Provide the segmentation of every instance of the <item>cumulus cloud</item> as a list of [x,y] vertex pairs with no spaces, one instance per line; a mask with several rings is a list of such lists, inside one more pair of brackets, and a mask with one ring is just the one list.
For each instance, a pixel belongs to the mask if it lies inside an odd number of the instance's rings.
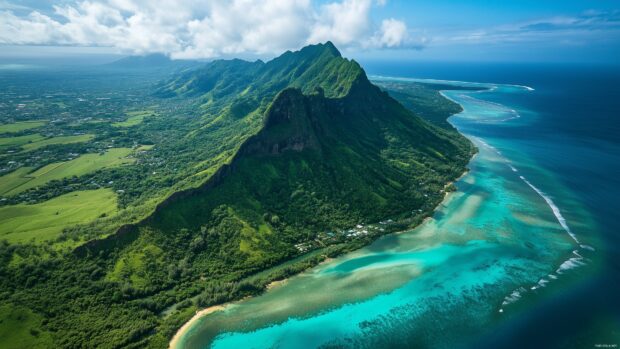
[[401,45],[405,41],[407,37],[407,28],[404,22],[396,20],[392,18],[390,19],[383,20],[381,27],[381,32],[379,40],[379,43],[388,47],[392,47]]
[[339,0],[318,4],[310,0],[233,0],[225,2],[216,0],[191,0],[180,2],[164,2],[144,0],[106,0],[98,2],[85,0],[54,7],[48,15],[35,10],[23,15],[17,15],[9,6],[0,11],[0,44],[23,45],[54,45],[103,46],[114,47],[124,52],[141,54],[158,52],[167,54],[175,58],[208,58],[234,54],[265,54],[276,53],[286,49],[295,49],[308,44],[332,40],[337,46],[367,48],[419,46],[420,42],[411,39],[407,26],[404,22],[391,18],[375,23],[371,16],[372,7],[385,5],[386,0]]

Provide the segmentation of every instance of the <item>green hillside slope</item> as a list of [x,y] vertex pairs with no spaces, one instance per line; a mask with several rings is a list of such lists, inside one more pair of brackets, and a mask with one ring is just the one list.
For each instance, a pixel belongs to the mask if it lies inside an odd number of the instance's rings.
[[[33,341],[53,341],[56,347],[141,347],[164,348],[178,327],[202,307],[262,292],[268,283],[315,265],[325,258],[358,248],[383,234],[420,223],[443,198],[446,185],[462,173],[474,149],[468,141],[451,128],[442,128],[424,121],[373,84],[356,62],[343,58],[331,42],[287,53],[268,62],[217,61],[183,72],[159,85],[156,93],[163,98],[198,100],[200,112],[188,133],[179,137],[178,149],[168,148],[177,162],[204,160],[188,178],[191,185],[172,184],[179,189],[156,206],[152,215],[137,224],[125,224],[116,234],[84,244],[72,251],[60,253],[50,246],[0,244],[0,288],[7,304],[42,318]],[[0,332],[10,325],[12,313],[0,314]],[[432,103],[450,103],[443,99]]]

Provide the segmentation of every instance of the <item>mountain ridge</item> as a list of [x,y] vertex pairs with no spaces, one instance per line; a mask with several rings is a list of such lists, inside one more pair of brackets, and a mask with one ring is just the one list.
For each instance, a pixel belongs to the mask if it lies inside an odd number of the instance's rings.
[[[258,294],[272,281],[297,273],[326,259],[358,248],[384,234],[414,226],[430,215],[444,196],[445,185],[462,174],[472,153],[471,144],[454,130],[441,128],[422,120],[370,81],[357,62],[343,58],[333,45],[323,44],[284,54],[268,62],[216,61],[177,73],[159,85],[155,94],[180,100],[191,114],[183,120],[183,131],[172,147],[154,150],[191,161],[179,177],[190,184],[172,182],[168,196],[161,196],[149,212],[104,238],[90,240],[48,266],[50,276],[37,284],[39,294],[58,295],[52,300],[45,297],[34,298],[26,286],[19,296],[37,300],[35,311],[43,316],[60,340],[59,346],[165,348],[175,330],[199,308]],[[375,225],[365,233],[354,235],[347,233],[358,224]],[[99,326],[82,326],[83,320],[92,318]]]
[[[307,47],[297,52],[288,52],[266,63],[247,62],[242,60],[218,61],[213,63],[222,64],[229,62],[234,67],[240,64],[247,65],[261,64],[265,66],[273,65],[273,62],[283,62],[288,67],[297,55],[302,57],[300,65],[304,66],[309,56],[314,59],[327,56],[332,60],[338,60],[343,64],[357,69],[352,78],[336,79],[340,87],[333,88],[332,98],[326,95],[320,84],[304,88],[312,92],[306,94],[293,83],[276,94],[265,110],[261,128],[239,145],[231,160],[217,169],[213,175],[197,188],[192,188],[176,192],[156,206],[154,212],[135,226],[149,225],[159,221],[158,216],[177,201],[201,195],[217,186],[237,168],[240,158],[251,156],[276,156],[288,151],[299,152],[310,149],[322,156],[325,147],[340,146],[333,142],[333,137],[350,138],[351,143],[357,143],[356,148],[387,146],[385,140],[375,136],[373,143],[362,144],[373,137],[368,136],[377,115],[387,111],[386,106],[398,109],[396,114],[404,114],[400,117],[409,124],[408,129],[423,129],[426,138],[430,135],[432,127],[405,110],[399,103],[370,82],[362,68],[356,62],[343,59],[333,44],[327,43]],[[366,116],[363,110],[368,103],[377,106],[371,119],[363,116],[351,121],[351,115]],[[352,138],[345,134],[357,129],[351,125],[364,122],[367,126],[359,130],[358,135]],[[350,123],[346,126],[340,125],[338,135],[334,135],[333,125]],[[399,170],[391,168],[385,170],[400,178]],[[82,254],[85,246],[92,248],[95,242],[80,247]],[[287,68],[282,70],[287,78],[291,70]],[[356,154],[360,159],[363,151],[358,150]],[[125,227],[122,231],[134,231],[129,227]],[[379,156],[375,154],[375,161],[379,161]],[[305,71],[297,75],[302,77]],[[210,93],[213,88],[204,93]],[[395,129],[394,133],[401,132]],[[342,91],[347,91],[343,96]],[[331,113],[326,111],[331,108]],[[324,117],[329,116],[329,120]]]
[[[439,163],[452,161],[441,157],[455,152],[458,147],[430,125],[409,112],[386,93],[370,83],[360,66],[351,79],[344,79],[344,88],[332,88],[332,91],[347,91],[346,95],[339,93],[326,96],[320,85],[312,87],[311,93],[304,93],[293,84],[278,93],[266,109],[262,127],[242,143],[232,159],[207,186],[160,206],[148,225],[167,230],[182,226],[192,230],[208,223],[211,211],[216,209],[216,203],[230,207],[254,235],[260,225],[269,231],[279,230],[259,216],[266,214],[276,214],[289,224],[310,234],[309,229],[343,228],[367,219],[374,221],[404,212],[420,209],[423,195],[413,188],[403,192],[404,188],[411,187],[419,174],[414,170],[391,165],[395,160],[406,164],[413,155],[407,153],[416,152],[439,170]],[[289,193],[280,197],[283,202],[291,201],[285,198],[293,194],[295,186],[310,181],[316,189],[323,185],[315,179],[295,179],[301,174],[287,172],[287,163],[301,163],[329,174],[334,181],[329,190],[322,190],[324,197],[321,202],[338,202],[349,210],[329,208],[324,222],[304,223],[313,212],[309,211],[302,215],[288,214],[266,202],[270,200],[255,189],[267,185],[272,190],[283,190]],[[450,180],[459,176],[468,158],[470,149],[463,148],[458,155],[459,169],[446,172]],[[256,188],[236,184],[247,183],[250,177],[260,177],[265,172],[274,176],[253,184]],[[401,159],[388,159],[387,151],[404,154]],[[257,204],[258,211],[249,204],[239,204],[242,198]],[[331,181],[323,175],[310,170],[313,176],[322,177],[325,183]],[[347,187],[347,195],[331,195]],[[295,53],[283,54],[287,63]],[[209,191],[221,192],[217,198],[212,198]],[[330,47],[318,47],[333,55]],[[343,60],[338,54],[330,59]],[[418,144],[430,149],[417,149]],[[436,170],[422,169],[420,173]],[[329,214],[339,217],[330,220]],[[349,177],[355,173],[359,178]],[[283,180],[291,182],[285,186]],[[402,206],[407,199],[411,202]],[[313,56],[321,57],[323,52]],[[221,184],[225,189],[217,189]]]

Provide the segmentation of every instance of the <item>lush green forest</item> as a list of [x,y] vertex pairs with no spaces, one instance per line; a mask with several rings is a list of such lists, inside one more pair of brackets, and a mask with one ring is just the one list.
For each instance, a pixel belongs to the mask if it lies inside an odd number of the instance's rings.
[[[361,247],[383,234],[412,227],[428,216],[452,187],[448,184],[462,174],[475,148],[445,121],[461,107],[441,96],[436,88],[421,84],[404,86],[383,82],[378,87],[371,83],[357,62],[343,58],[330,42],[286,53],[270,61],[219,60],[208,63],[175,63],[162,57],[130,59],[89,71],[18,71],[1,73],[0,128],[0,300],[0,348],[54,347],[81,348],[166,347],[171,336],[199,308],[263,292],[267,284],[299,272],[327,258]],[[89,210],[79,210],[79,202],[89,205]]]

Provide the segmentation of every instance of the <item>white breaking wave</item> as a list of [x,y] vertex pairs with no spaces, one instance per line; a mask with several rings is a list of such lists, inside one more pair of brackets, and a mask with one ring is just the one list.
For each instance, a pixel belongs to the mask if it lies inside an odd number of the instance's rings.
[[524,287],[520,287],[512,292],[511,294],[505,297],[503,302],[502,303],[503,307],[504,306],[508,305],[517,301],[521,298],[523,293],[527,292],[527,291]]
[[528,181],[525,177],[521,175],[520,178],[537,193],[541,196],[550,207],[553,213],[558,221],[562,227],[571,237],[578,245],[580,243],[576,235],[572,232],[565,219],[562,215],[560,210],[555,204],[549,196],[548,196],[542,191]]
[[531,87],[524,85],[520,85],[513,84],[509,85],[506,86],[512,86],[521,88],[525,89],[529,91],[534,91],[535,89]]
[[557,274],[561,274],[565,271],[579,267],[585,265],[584,257],[579,254],[577,250],[574,250],[573,253],[576,257],[572,257],[567,260],[561,264],[559,268],[556,271]]

